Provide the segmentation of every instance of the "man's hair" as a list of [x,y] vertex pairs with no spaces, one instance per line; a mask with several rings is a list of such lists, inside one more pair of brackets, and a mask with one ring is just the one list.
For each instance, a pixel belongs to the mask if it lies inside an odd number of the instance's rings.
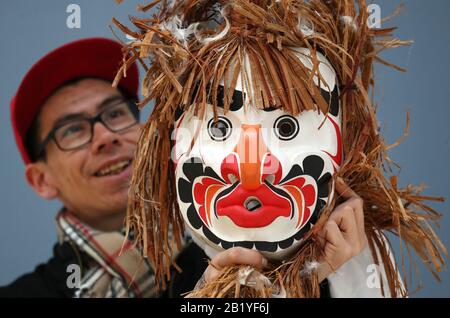
[[[33,120],[31,125],[29,129],[26,134],[25,140],[25,144],[26,150],[28,153],[32,162],[34,162],[38,161],[39,151],[40,138],[39,137],[39,129],[40,127],[38,119],[40,115],[40,111]],[[44,153],[43,158],[45,161],[45,155]]]
[[[41,124],[40,121],[40,116],[41,112],[40,110],[33,120],[31,125],[26,134],[25,141],[25,146],[28,153],[32,162],[38,161],[39,159],[46,160],[45,151],[40,158],[39,156],[40,146],[41,141],[39,136]],[[79,77],[70,80],[66,82],[62,85],[52,94],[49,96],[53,96],[57,92],[66,87],[70,86],[75,85],[84,80],[91,79],[96,79],[106,81],[108,81],[103,79],[94,77]],[[135,99],[132,97],[124,90],[120,87],[117,87],[120,92],[125,98]]]

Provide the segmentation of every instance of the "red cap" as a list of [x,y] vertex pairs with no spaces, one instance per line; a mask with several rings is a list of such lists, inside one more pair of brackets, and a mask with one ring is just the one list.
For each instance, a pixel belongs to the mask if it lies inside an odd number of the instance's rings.
[[[121,64],[123,57],[121,44],[106,38],[90,38],[72,42],[58,48],[46,55],[35,64],[25,76],[15,96],[11,102],[11,118],[15,139],[22,157],[26,164],[32,162],[25,146],[25,138],[28,130],[47,98],[61,86],[71,80],[82,77],[91,77],[100,78],[112,82]],[[137,99],[139,82],[138,66],[132,65],[127,72],[127,76],[120,81],[119,87],[129,95]]]

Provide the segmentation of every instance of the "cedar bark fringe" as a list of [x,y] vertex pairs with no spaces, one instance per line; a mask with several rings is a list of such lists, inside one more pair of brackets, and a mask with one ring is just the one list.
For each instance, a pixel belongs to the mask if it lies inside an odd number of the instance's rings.
[[[328,106],[313,81],[314,76],[320,77],[316,52],[322,52],[335,68],[339,82],[342,86],[340,95],[343,118],[344,161],[338,174],[364,201],[365,225],[370,247],[377,263],[382,263],[386,271],[390,292],[394,296],[405,296],[398,275],[399,269],[391,263],[383,231],[391,232],[400,238],[402,250],[402,272],[406,276],[404,262],[405,246],[410,257],[413,249],[436,278],[445,265],[446,250],[430,225],[439,221],[440,215],[427,202],[442,202],[443,198],[420,195],[423,188],[411,185],[399,189],[396,175],[392,173],[387,152],[393,147],[386,145],[379,131],[375,107],[370,96],[375,86],[373,64],[377,62],[402,70],[380,58],[379,54],[387,49],[411,44],[393,37],[394,28],[369,29],[366,23],[368,17],[366,0],[279,0],[194,0],[176,1],[156,0],[140,8],[144,12],[158,5],[158,11],[148,18],[130,18],[138,31],[134,31],[114,19],[114,23],[123,32],[135,38],[124,46],[124,62],[117,76],[115,84],[125,75],[127,68],[135,61],[143,64],[146,74],[142,86],[144,99],[140,104],[141,108],[151,100],[155,101],[154,109],[142,131],[134,163],[126,222],[127,229],[134,231],[136,244],[155,267],[157,283],[163,284],[170,278],[173,242],[169,242],[169,228],[173,231],[176,246],[180,249],[184,226],[177,202],[173,163],[170,159],[171,144],[170,135],[177,110],[192,111],[201,118],[208,103],[212,104],[216,112],[216,97],[221,78],[225,79],[225,92],[233,92],[240,71],[243,76],[243,83],[249,93],[247,98],[260,108],[277,107],[294,115],[313,108],[326,114]],[[313,236],[327,219],[335,204],[339,203],[337,198],[328,204],[319,221],[306,237],[303,245],[296,254],[282,264],[272,264],[272,270],[263,274],[285,291],[287,297],[320,297],[320,291],[316,273],[304,275],[301,270],[306,263],[318,260],[321,252]],[[236,283],[240,267],[224,268],[219,279],[190,295],[198,297],[266,297],[274,292],[273,288],[258,290]],[[313,71],[306,68],[289,47],[303,47],[311,49]],[[224,109],[229,110],[231,94],[225,94]],[[380,250],[379,258],[376,249]]]

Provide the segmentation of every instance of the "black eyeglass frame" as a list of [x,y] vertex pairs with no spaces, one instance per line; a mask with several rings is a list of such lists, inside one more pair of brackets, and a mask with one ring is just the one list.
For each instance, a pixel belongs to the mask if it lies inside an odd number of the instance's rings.
[[[71,151],[79,149],[92,142],[94,125],[98,122],[102,123],[104,127],[113,132],[120,132],[130,128],[138,124],[139,122],[139,110],[136,105],[136,101],[132,99],[124,99],[117,103],[112,104],[102,111],[93,117],[84,117],[80,120],[86,120],[89,122],[91,130],[91,135],[88,141],[74,148],[66,149],[60,146],[58,142],[55,137],[56,133],[60,128],[65,126],[67,123],[57,125],[50,131],[45,139],[39,145],[36,159],[38,160],[44,157],[45,149],[50,142],[54,141],[58,148],[62,151]],[[105,112],[109,111],[112,108],[119,105],[124,102],[125,102],[133,115],[135,119],[134,123],[118,130],[113,130],[103,121],[102,116]]]

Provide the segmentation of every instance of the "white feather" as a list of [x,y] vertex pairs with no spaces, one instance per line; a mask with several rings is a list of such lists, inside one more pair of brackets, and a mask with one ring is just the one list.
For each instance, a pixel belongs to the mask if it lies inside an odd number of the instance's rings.
[[224,10],[226,8],[224,8],[220,10],[220,13],[223,18],[224,18],[226,25],[224,29],[218,34],[212,37],[207,38],[203,38],[197,33],[199,32],[195,32],[195,35],[198,41],[203,44],[207,44],[212,42],[217,41],[221,39],[227,35],[231,27],[230,23],[226,16],[225,17]]
[[313,35],[314,33],[314,27],[310,20],[304,17],[299,17],[299,20],[297,28],[303,35],[307,37]]
[[320,263],[316,261],[312,261],[310,262],[306,262],[303,267],[299,274],[302,276],[310,275],[314,272],[317,271],[320,265]]
[[341,18],[340,18],[343,23],[349,26],[356,31],[357,30],[357,26],[354,20],[351,16],[341,16]]

